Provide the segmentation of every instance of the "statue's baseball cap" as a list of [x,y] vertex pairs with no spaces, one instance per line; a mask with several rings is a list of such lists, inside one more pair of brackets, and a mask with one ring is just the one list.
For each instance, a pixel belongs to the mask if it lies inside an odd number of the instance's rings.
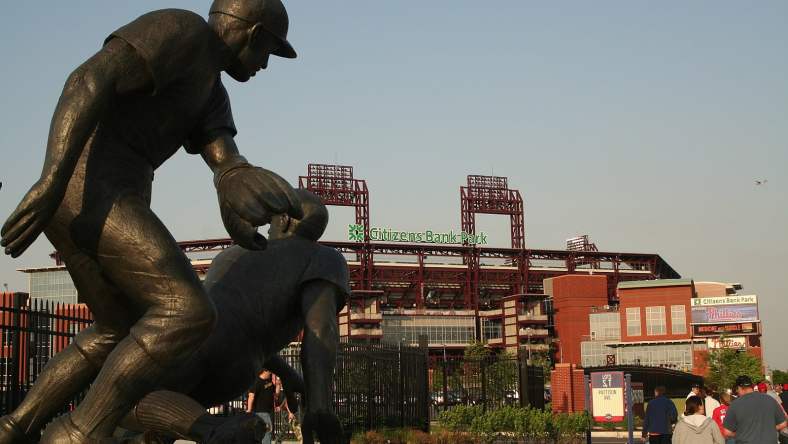
[[753,384],[752,380],[749,376],[743,375],[736,378],[736,386],[743,387],[749,387],[753,386]]
[[286,9],[280,0],[214,0],[210,9],[210,14],[219,13],[226,14],[250,23],[261,23],[264,29],[272,34],[280,40],[281,46],[272,54],[286,58],[296,58],[297,54],[287,39],[289,21]]

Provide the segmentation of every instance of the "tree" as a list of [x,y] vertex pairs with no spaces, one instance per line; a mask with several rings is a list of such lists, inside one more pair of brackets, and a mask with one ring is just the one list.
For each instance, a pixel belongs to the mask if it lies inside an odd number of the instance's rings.
[[464,351],[464,358],[480,359],[487,358],[492,355],[492,350],[483,343],[484,342],[474,341],[467,345]]
[[733,387],[738,376],[745,375],[749,376],[754,381],[764,380],[762,360],[748,353],[730,349],[715,349],[708,352],[707,361],[708,375],[706,379],[707,385],[715,386],[720,390]]
[[776,370],[774,370],[772,376],[772,382],[775,384],[788,384],[788,371]]

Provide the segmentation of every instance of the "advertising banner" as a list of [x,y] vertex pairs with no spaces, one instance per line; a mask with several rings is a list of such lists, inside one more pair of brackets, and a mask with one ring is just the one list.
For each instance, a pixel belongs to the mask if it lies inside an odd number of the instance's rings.
[[745,305],[726,305],[704,306],[692,306],[691,311],[692,316],[690,321],[694,324],[707,324],[729,322],[751,322],[758,321],[758,312],[757,305],[753,304],[747,304]]
[[728,305],[742,305],[757,304],[757,295],[730,295],[732,296],[711,297],[691,298],[691,306],[705,306]]
[[746,337],[742,336],[736,336],[732,337],[717,337],[708,339],[708,345],[709,349],[732,349],[739,350],[746,349]]
[[616,422],[624,420],[625,410],[625,380],[623,372],[595,372],[591,374],[591,387],[592,409],[593,415],[595,420],[605,422]]
[[717,336],[722,334],[741,335],[750,335],[758,333],[757,323],[731,323],[727,324],[717,324],[693,325],[693,333],[695,337],[712,336]]

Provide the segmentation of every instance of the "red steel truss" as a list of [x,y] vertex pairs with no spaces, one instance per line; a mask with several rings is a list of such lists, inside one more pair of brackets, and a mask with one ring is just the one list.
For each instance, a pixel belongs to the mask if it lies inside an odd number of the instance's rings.
[[[563,250],[546,250],[415,244],[340,242],[325,241],[320,244],[335,248],[348,257],[351,287],[355,291],[379,290],[384,305],[402,308],[430,308],[479,309],[479,294],[484,294],[484,302],[496,306],[503,297],[524,293],[543,294],[543,279],[568,274],[591,274],[608,276],[609,302],[616,303],[616,287],[620,281],[681,278],[679,274],[657,254],[650,254],[586,251],[581,253]],[[187,252],[200,252],[217,251],[232,245],[232,239],[204,241],[192,241],[180,243]],[[374,262],[357,260],[365,254],[381,259]],[[426,296],[432,290],[435,297],[427,302]],[[209,265],[197,265],[196,269],[204,271]],[[473,259],[463,264],[463,259],[469,257]]]
[[369,205],[369,191],[365,180],[355,179],[353,175],[353,166],[318,164],[309,164],[307,176],[299,176],[299,187],[310,191],[319,196],[325,205],[332,206],[349,206],[355,208],[356,224],[364,226],[364,240],[369,241],[370,218]]
[[475,214],[501,214],[510,216],[511,238],[511,245],[513,249],[521,249],[525,247],[524,211],[522,196],[518,190],[509,189],[506,177],[470,175],[467,178],[467,186],[460,187],[461,201],[461,218],[462,230],[467,233],[475,233]]

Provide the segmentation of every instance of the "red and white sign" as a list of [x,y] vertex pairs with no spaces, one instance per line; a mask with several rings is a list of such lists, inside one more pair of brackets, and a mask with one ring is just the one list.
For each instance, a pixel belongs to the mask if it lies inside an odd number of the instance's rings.
[[742,336],[738,336],[734,337],[708,338],[708,347],[711,349],[734,349],[739,350],[746,349],[746,337]]
[[746,305],[731,305],[709,306],[693,306],[691,310],[691,322],[694,324],[708,324],[734,322],[754,322],[759,320],[757,305],[752,304]]
[[595,372],[591,374],[591,386],[592,408],[594,419],[601,422],[615,422],[622,421],[625,416],[625,380],[623,372]]

